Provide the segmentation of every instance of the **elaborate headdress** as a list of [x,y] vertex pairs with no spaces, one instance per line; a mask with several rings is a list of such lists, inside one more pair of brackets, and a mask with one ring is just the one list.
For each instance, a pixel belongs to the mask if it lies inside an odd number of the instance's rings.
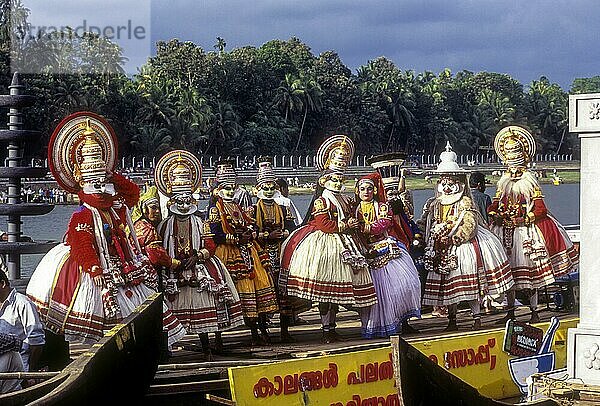
[[437,169],[432,173],[439,174],[443,174],[465,176],[470,172],[468,171],[458,165],[457,160],[457,154],[453,151],[449,141],[448,140],[445,149],[440,155],[440,161],[437,166]]
[[227,185],[234,186],[236,183],[235,160],[231,159],[225,159],[217,162],[216,165],[216,179],[219,187]]
[[258,158],[258,167],[257,182],[257,186],[259,189],[263,183],[270,182],[276,182],[277,178],[275,175],[272,164],[272,157],[263,156]]
[[160,204],[160,200],[158,190],[156,186],[147,186],[145,191],[141,194],[137,205],[133,209],[131,215],[134,222],[143,216],[145,207],[153,203]]
[[536,149],[535,140],[530,132],[519,126],[507,126],[499,131],[495,138],[494,145],[495,150],[503,163],[508,166],[510,170],[514,172],[527,168],[535,155]]
[[406,154],[399,152],[395,152],[374,156],[368,159],[367,163],[371,165],[379,174],[382,180],[382,182],[386,190],[394,189],[398,188],[402,167],[406,160]]
[[193,154],[185,150],[175,150],[167,153],[161,157],[156,165],[154,176],[156,185],[160,192],[168,197],[172,197],[181,194],[186,194],[191,195],[198,187],[201,181],[202,170],[200,162]]
[[105,182],[108,172],[114,171],[117,160],[117,140],[113,129],[104,118],[91,112],[84,111],[72,114],[63,119],[56,128],[51,136],[48,148],[48,159],[50,170],[58,184],[68,192],[77,193],[86,183]]
[[158,190],[156,186],[148,186],[144,192],[140,194],[139,203],[140,207],[144,207],[150,204],[155,203],[160,203]]
[[382,203],[386,201],[385,187],[381,176],[378,172],[374,172],[364,176],[359,179],[356,185],[356,189],[355,193],[358,195],[358,188],[361,184],[366,183],[371,184],[374,188],[374,196],[376,200]]
[[355,150],[354,144],[348,136],[344,135],[333,135],[324,141],[317,151],[316,158],[316,166],[320,171],[329,170],[339,174],[343,174],[351,162],[353,158]]
[[[469,172],[457,164],[457,154],[453,151],[449,141],[448,140],[445,149],[440,155],[440,161],[438,164],[437,168],[433,173],[440,176],[440,180],[438,180],[438,184],[445,178],[449,178],[460,181],[460,192],[449,196],[437,196],[442,202],[442,204],[451,204],[458,200],[467,190],[468,193],[468,176]],[[438,192],[436,189],[436,196]]]

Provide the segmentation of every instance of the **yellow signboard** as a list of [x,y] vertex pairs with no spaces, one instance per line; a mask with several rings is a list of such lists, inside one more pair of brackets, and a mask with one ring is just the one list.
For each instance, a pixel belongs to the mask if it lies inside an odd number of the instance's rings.
[[[233,400],[239,405],[309,405],[346,406],[379,405],[387,406],[400,405],[395,384],[390,346],[377,349],[334,355],[285,361],[254,366],[229,368],[229,378]],[[503,351],[504,329],[428,339],[408,340],[412,345],[436,363],[478,390],[484,395],[494,399],[501,399],[519,396],[520,390],[513,380],[508,361],[518,359]],[[566,364],[566,347],[567,329],[575,327],[580,319],[562,320],[554,337],[552,348],[555,369],[564,368]],[[524,366],[512,366],[513,375],[526,374],[530,365],[537,366],[537,360]],[[536,325],[546,331],[550,323]]]
[[286,361],[256,366],[228,368],[232,397],[237,405],[310,405],[345,406],[377,405],[390,406],[400,405],[395,384],[391,348],[383,348],[342,354]]
[[[496,399],[502,399],[521,395],[519,388],[513,381],[509,367],[509,359],[517,359],[503,351],[504,330],[499,329],[490,331],[465,335],[423,340],[410,340],[410,344],[426,355],[435,362],[475,388],[484,395]],[[554,353],[554,368],[558,369],[566,367],[567,329],[575,327],[580,319],[570,319],[561,321],[554,337],[553,345],[551,349]],[[549,326],[549,322],[536,325],[546,331]],[[517,379],[519,371],[513,366],[513,374],[517,374]],[[529,374],[521,368],[522,373]]]

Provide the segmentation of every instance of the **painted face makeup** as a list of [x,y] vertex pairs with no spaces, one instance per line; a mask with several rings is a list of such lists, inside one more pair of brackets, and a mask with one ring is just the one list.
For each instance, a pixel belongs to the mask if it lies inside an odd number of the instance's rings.
[[460,192],[461,188],[460,184],[458,183],[456,179],[449,177],[442,177],[438,183],[437,189],[438,193],[446,195],[452,195]]
[[161,213],[160,206],[158,203],[154,202],[147,205],[146,206],[146,213],[145,211],[146,216],[150,222],[155,223],[156,223],[160,222],[162,218]]
[[188,195],[180,195],[182,196],[177,196],[175,199],[175,203],[176,207],[179,212],[184,214],[190,211],[190,210],[192,206],[192,197]]
[[338,192],[342,191],[344,185],[343,183],[344,177],[341,175],[333,174],[328,177],[324,184],[324,187],[328,190],[329,190],[333,192]]
[[367,182],[363,182],[359,184],[358,189],[358,194],[361,201],[369,201],[373,200],[374,194],[374,186],[370,183]]
[[260,189],[262,192],[263,197],[267,199],[271,199],[274,197],[275,193],[277,190],[277,186],[275,182],[266,182],[261,185]]
[[225,185],[221,187],[219,191],[219,195],[225,200],[233,200],[233,199],[235,192],[235,187],[232,185]]

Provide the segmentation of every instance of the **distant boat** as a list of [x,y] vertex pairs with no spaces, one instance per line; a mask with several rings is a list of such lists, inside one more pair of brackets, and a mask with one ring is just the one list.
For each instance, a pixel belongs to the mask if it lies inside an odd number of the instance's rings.
[[[101,340],[79,356],[63,369],[46,381],[16,392],[0,395],[0,405],[9,406],[30,404],[59,405],[137,404],[147,391],[157,370],[162,347],[162,329],[163,297],[161,293],[155,293],[148,298],[120,323],[105,334]],[[38,373],[46,376],[52,373]],[[6,376],[11,374],[0,374]]]

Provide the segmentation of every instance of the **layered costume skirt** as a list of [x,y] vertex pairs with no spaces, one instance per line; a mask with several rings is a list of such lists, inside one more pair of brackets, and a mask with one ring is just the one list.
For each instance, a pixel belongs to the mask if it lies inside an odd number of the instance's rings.
[[[239,326],[243,324],[243,318],[241,302],[233,281],[221,261],[215,257],[211,257],[203,264],[196,265],[195,280],[194,286],[189,285],[179,286],[179,293],[169,296],[167,303],[177,318],[185,328],[188,334],[194,334],[207,333],[226,330]],[[220,276],[218,281],[210,276],[211,273]]]
[[505,292],[513,286],[513,279],[511,274],[507,257],[501,242],[486,227],[478,226],[476,237],[458,246],[452,246],[449,253],[456,256],[456,266],[447,274],[430,271],[427,276],[422,304],[437,306],[456,304],[465,301],[478,300],[486,294],[495,295]]
[[276,313],[278,309],[276,293],[272,278],[263,265],[264,258],[260,257],[256,243],[255,242],[244,247],[244,253],[242,253],[242,249],[235,245],[229,244],[221,244],[217,246],[215,254],[225,265],[229,270],[229,267],[235,268],[245,264],[251,271],[247,277],[234,277],[234,283],[240,298],[243,316],[247,318],[257,318],[259,314]]
[[296,230],[287,238],[282,247],[282,271],[287,282],[287,295],[296,297],[314,302],[339,304],[346,307],[358,308],[370,306],[377,303],[377,299],[373,282],[364,258],[361,254],[351,248],[350,244],[345,244],[343,239],[349,239],[349,236],[335,233],[326,233],[309,224]]
[[[59,244],[48,252],[42,259],[32,275],[26,291],[27,295],[38,307],[44,327],[58,334],[64,335],[67,341],[91,344],[101,339],[104,333],[130,314],[155,291],[143,283],[117,286],[116,299],[120,313],[115,317],[106,317],[101,289],[95,285],[93,278],[87,273],[71,258],[69,245]],[[183,327],[163,302],[163,329],[168,332],[168,344],[171,345],[181,339],[186,334]]]
[[404,244],[392,238],[386,238],[387,246],[377,257],[370,261],[370,270],[377,297],[377,304],[367,308],[361,309],[362,334],[364,338],[386,337],[395,334],[402,322],[412,317],[420,317],[421,287],[418,272],[410,255]]
[[492,230],[505,244],[510,261],[510,265],[516,289],[538,289],[553,283],[558,278],[578,269],[579,259],[579,254],[567,234],[565,230],[555,218],[548,216],[530,225],[516,227],[511,231],[500,226],[492,226]]

